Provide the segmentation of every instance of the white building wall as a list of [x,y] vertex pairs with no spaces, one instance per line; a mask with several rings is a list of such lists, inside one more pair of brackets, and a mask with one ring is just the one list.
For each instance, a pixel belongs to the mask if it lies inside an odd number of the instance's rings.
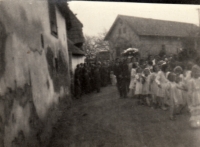
[[[0,78],[0,96],[4,98],[4,101],[0,101],[1,109],[0,116],[3,120],[1,127],[4,129],[4,144],[6,147],[10,147],[14,139],[18,137],[19,132],[22,131],[27,138],[32,133],[31,129],[30,119],[34,119],[31,114],[32,106],[28,101],[33,101],[33,104],[36,110],[36,114],[42,123],[49,122],[42,128],[40,128],[44,133],[47,128],[47,134],[51,134],[51,130],[48,130],[49,126],[55,117],[50,117],[53,112],[49,113],[58,103],[59,98],[69,94],[69,87],[61,88],[59,92],[54,90],[55,87],[52,76],[50,75],[48,62],[46,57],[47,49],[51,48],[55,57],[57,56],[58,50],[62,50],[67,66],[68,66],[68,50],[66,38],[66,31],[65,20],[57,9],[56,10],[58,29],[58,38],[51,35],[50,26],[48,4],[47,0],[39,1],[33,1],[22,0],[18,1],[0,1],[0,22],[4,25],[6,33],[5,47],[0,46],[0,51],[4,50],[6,54],[2,54],[1,58],[4,58],[5,65],[5,69],[2,68],[2,74]],[[28,96],[23,94],[25,92],[24,87],[25,83],[31,86],[31,95]],[[22,88],[22,94],[18,90],[16,94],[10,93],[8,89],[11,91]],[[44,38],[44,48],[42,48],[41,41],[41,33]],[[45,141],[47,140],[47,136],[41,135],[41,140]],[[65,77],[69,77],[68,73]],[[0,44],[2,43],[0,37]],[[10,103],[13,105],[6,105]],[[21,103],[25,105],[23,107]]]
[[81,63],[84,63],[85,62],[85,58],[87,57],[83,56],[76,56],[72,55],[72,72],[74,73],[75,70],[77,65]]

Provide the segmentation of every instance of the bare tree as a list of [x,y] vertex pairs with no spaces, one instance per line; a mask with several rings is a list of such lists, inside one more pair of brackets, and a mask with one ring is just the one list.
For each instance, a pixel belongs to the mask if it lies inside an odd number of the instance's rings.
[[85,35],[85,41],[83,47],[84,52],[85,50],[86,55],[94,54],[96,51],[95,52],[96,49],[94,39],[94,37],[92,36]]
[[83,46],[83,48],[86,54],[86,56],[92,56],[96,55],[96,53],[100,51],[105,50],[109,51],[109,43],[106,41],[104,41],[105,36],[107,33],[107,32],[105,29],[104,31],[100,33],[96,36],[91,36],[85,35],[85,42]]

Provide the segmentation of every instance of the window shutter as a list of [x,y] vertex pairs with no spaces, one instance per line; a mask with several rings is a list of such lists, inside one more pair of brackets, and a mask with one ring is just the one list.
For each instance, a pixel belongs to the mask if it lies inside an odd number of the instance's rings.
[[55,36],[56,37],[58,37],[57,23],[56,16],[56,12],[55,3],[53,2],[50,1],[52,0],[49,0],[49,12],[50,24],[51,34]]

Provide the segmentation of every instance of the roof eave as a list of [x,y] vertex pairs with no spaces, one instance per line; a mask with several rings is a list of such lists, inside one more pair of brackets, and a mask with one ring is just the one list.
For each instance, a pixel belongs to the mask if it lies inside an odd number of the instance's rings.
[[110,29],[104,38],[104,41],[108,41],[108,39],[113,29],[116,24],[117,20],[119,19],[119,15],[118,15],[115,20]]
[[151,35],[147,34],[137,34],[140,36],[148,36],[161,37],[174,37],[181,38],[194,37],[195,38],[197,36],[176,36],[162,35],[155,35],[149,34]]
[[72,55],[82,56],[86,56],[85,55],[84,53],[73,53],[72,51]]
[[69,15],[68,17],[69,13],[69,10],[71,9],[69,9],[67,1],[63,1],[55,3],[58,9],[61,13],[64,18],[65,16],[65,19],[69,19]]

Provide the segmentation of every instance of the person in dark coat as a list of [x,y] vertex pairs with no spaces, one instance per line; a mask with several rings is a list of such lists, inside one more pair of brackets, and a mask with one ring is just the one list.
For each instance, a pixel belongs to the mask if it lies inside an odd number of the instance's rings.
[[106,86],[106,79],[107,81],[106,76],[106,68],[104,63],[102,63],[99,70],[100,70],[101,82],[101,86],[104,87]]
[[99,68],[99,66],[96,66],[94,72],[95,88],[98,94],[100,92],[101,82],[101,78]]
[[120,66],[121,70],[121,81],[122,79],[121,84],[121,89],[122,97],[125,98],[127,97],[127,95],[129,87],[130,79],[130,75],[128,65],[125,59],[121,64]]
[[88,94],[90,91],[90,78],[89,73],[90,69],[88,65],[85,63],[84,62],[83,76],[83,82],[84,90],[85,94]]
[[120,59],[116,59],[116,62],[114,66],[114,75],[116,76],[117,82],[117,88],[120,95],[120,99],[123,95],[122,94],[122,79],[121,70],[122,72],[121,67],[121,63]]
[[[123,69],[126,71],[124,71],[126,74],[126,87],[128,93],[129,91],[129,87],[131,79],[131,70],[129,68],[129,63],[131,63],[127,60],[124,60],[124,61],[123,65],[124,63]],[[132,62],[131,66],[133,64]],[[131,59],[131,61],[132,61],[132,60]],[[132,68],[131,67],[131,69],[132,69]]]
[[91,65],[90,74],[89,72],[90,82],[90,89],[91,87],[90,92],[93,92],[95,89],[95,79],[94,72],[95,68],[94,65]]
[[77,65],[76,70],[75,68],[74,81],[74,97],[78,99],[81,97],[81,89],[80,76],[80,72],[81,68],[80,70],[80,65]]
[[107,67],[107,85],[110,85],[111,83],[111,81],[110,74],[112,70],[111,71],[111,66],[108,62]]
[[104,69],[102,64],[100,65],[99,66],[99,71],[101,80],[100,83],[101,87],[103,87],[104,83]]
[[85,68],[84,75],[84,83],[85,89],[84,87],[85,91],[85,94],[88,94],[90,91],[90,81],[89,72],[87,68]]
[[80,64],[79,73],[79,79],[81,87],[81,95],[84,94],[85,89],[83,88],[85,88],[84,85],[84,68],[83,63]]
[[106,63],[104,63],[104,82],[103,86],[107,86],[108,84],[108,77],[109,73],[108,72],[108,68]]

